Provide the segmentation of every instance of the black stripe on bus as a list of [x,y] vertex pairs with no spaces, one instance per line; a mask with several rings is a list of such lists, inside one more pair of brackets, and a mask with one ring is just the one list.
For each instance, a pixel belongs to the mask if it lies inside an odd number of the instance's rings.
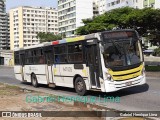
[[[65,76],[57,75],[53,75],[56,77],[75,77],[73,76]],[[46,77],[46,74],[34,74],[37,75],[45,75]],[[29,73],[25,73],[29,75],[31,74]],[[20,73],[14,73],[17,74],[22,74]],[[85,78],[89,78],[87,77],[82,77]]]
[[[46,77],[46,74],[34,74],[37,75],[45,75]],[[30,73],[26,73],[26,74],[31,75]]]
[[110,67],[110,68],[113,72],[117,71],[121,71],[128,70],[139,67],[142,63],[141,61],[140,63],[128,66],[116,67]]
[[20,73],[14,73],[17,74],[22,74]]
[[[53,75],[56,77],[76,77],[74,76],[65,76],[57,75]],[[87,77],[82,77],[85,78],[89,78]]]
[[122,76],[129,75],[140,72],[140,70],[138,70],[138,71],[126,74],[112,75],[115,77]]
[[46,74],[34,74],[37,75],[42,75],[46,76]]

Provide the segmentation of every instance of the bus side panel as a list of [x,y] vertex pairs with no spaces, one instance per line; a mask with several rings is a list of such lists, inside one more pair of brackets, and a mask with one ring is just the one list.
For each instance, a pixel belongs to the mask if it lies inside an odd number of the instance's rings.
[[88,80],[85,80],[87,90],[90,90],[92,86],[91,85],[91,81],[90,77],[91,79],[90,75],[89,66],[88,68],[85,64],[86,69],[85,70],[86,73],[88,78],[86,79]]
[[54,68],[54,72],[55,82],[57,86],[58,86],[58,85],[67,87],[74,88],[73,84],[73,80],[76,74],[77,75],[81,75],[79,76],[83,77],[84,80],[86,84],[87,90],[90,88],[89,85],[88,74],[88,70],[85,64],[78,65],[83,68],[75,68],[75,65],[73,64],[60,64],[55,67]]
[[27,82],[31,82],[31,71],[29,69],[30,65],[25,65],[24,68],[24,73],[25,71],[24,76],[25,80],[27,80]]
[[59,64],[55,64],[54,66],[53,64],[53,69],[54,81],[57,87],[58,86],[62,86],[66,87],[64,82],[64,78],[63,80],[60,69],[60,65]]
[[48,84],[47,77],[46,65],[25,65],[24,69],[25,73],[24,75],[27,81],[27,82],[31,82],[31,74],[34,73],[36,75],[38,83],[43,84]]
[[14,67],[14,71],[16,79],[20,80],[21,82],[22,80],[22,67],[19,65],[15,65]]

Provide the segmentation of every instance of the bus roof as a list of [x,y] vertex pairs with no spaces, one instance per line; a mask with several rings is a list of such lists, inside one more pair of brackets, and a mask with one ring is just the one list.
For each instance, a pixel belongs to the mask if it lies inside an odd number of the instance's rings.
[[73,42],[85,40],[93,38],[96,38],[95,33],[91,34],[82,36],[79,36],[71,38],[65,38],[61,40],[58,40],[50,42],[46,42],[39,44],[27,47],[14,49],[14,51],[16,51],[28,49],[40,47],[52,45],[56,45],[60,44]]
[[61,40],[54,41],[50,44],[55,45],[60,44],[73,42],[85,40],[89,39],[96,38],[95,34],[97,33],[95,33],[91,34],[82,36],[79,36],[71,38],[65,38]]
[[97,38],[98,36],[98,34],[107,32],[111,32],[126,31],[135,31],[132,29],[120,29],[118,30],[114,30],[106,31],[95,33],[94,33],[87,35],[79,36],[71,38],[65,38],[61,40],[58,40],[50,42],[46,42],[32,46],[22,48],[18,48],[13,51],[17,51],[21,50],[34,48],[46,46],[52,45],[56,45],[60,44],[73,42],[85,40]]
[[45,43],[37,44],[32,46],[20,48],[14,49],[14,51],[18,51],[21,50],[34,48],[41,47],[48,45],[52,45],[51,44],[50,42],[43,42]]

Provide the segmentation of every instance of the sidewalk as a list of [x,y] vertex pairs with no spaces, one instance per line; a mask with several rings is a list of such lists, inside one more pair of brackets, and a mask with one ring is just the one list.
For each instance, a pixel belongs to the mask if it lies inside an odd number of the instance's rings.
[[152,56],[144,56],[144,60],[147,62],[160,62],[160,57]]
[[154,66],[160,65],[160,57],[150,56],[144,56],[145,65],[149,65]]
[[160,72],[146,72],[146,76],[149,77],[155,77],[160,78]]
[[[3,111],[22,111],[19,115],[14,113],[14,114],[11,115],[14,117],[4,117],[3,120],[22,120],[20,119],[27,120],[70,120],[102,120],[98,117],[95,116],[97,115],[92,115],[95,117],[85,117],[85,114],[84,114],[78,115],[81,117],[75,117],[77,112],[81,111],[86,112],[93,111],[86,107],[83,106],[87,106],[86,105],[82,103],[72,104],[72,102],[66,102],[68,101],[62,102],[52,100],[54,99],[46,99],[48,98],[42,99],[45,101],[38,101],[41,100],[37,97],[50,96],[49,98],[54,97],[54,95],[46,94],[47,93],[38,92],[30,90],[26,90],[18,87],[0,83],[0,105],[1,103],[0,110]],[[48,116],[52,116],[51,114],[48,114],[48,112],[46,112],[42,118],[40,117],[41,115],[32,114],[32,115],[30,113],[30,118],[26,117],[25,116],[24,114],[20,114],[22,113],[29,112],[29,113],[33,112],[34,114],[34,111],[39,111],[39,113],[41,113],[47,111],[56,112],[60,112],[57,116],[63,116],[61,117],[56,117],[56,114],[55,115],[53,114],[53,117],[46,117]],[[74,116],[72,117],[66,117],[65,111],[68,112],[66,111],[70,112],[70,113],[66,115]],[[34,115],[36,116],[34,117],[33,117]],[[64,110],[64,114],[63,112]]]

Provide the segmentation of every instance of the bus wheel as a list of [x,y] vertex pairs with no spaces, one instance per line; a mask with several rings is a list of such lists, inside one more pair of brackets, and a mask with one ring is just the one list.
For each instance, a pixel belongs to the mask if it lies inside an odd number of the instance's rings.
[[35,74],[32,74],[31,79],[32,84],[34,87],[38,87],[38,85],[37,78]]
[[86,94],[87,90],[86,91],[86,86],[84,81],[81,77],[77,77],[75,81],[75,89],[79,96],[80,95],[82,96]]

